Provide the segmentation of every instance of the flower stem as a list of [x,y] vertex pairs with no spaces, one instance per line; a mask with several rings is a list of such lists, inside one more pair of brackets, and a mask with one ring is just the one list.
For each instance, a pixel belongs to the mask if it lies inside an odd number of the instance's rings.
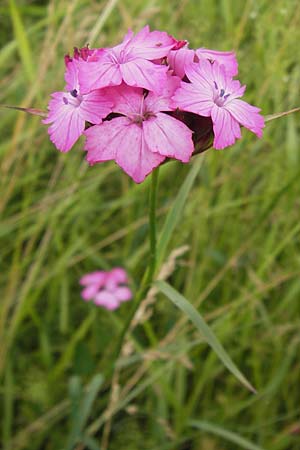
[[[123,344],[135,314],[141,302],[145,296],[153,280],[156,267],[156,203],[159,171],[158,168],[152,172],[151,179],[151,183],[149,195],[149,227],[150,249],[149,263],[144,275],[139,289],[131,305],[131,309],[120,335],[116,348],[113,360],[114,364],[116,362],[122,350]],[[112,366],[109,375],[113,372],[114,368]]]

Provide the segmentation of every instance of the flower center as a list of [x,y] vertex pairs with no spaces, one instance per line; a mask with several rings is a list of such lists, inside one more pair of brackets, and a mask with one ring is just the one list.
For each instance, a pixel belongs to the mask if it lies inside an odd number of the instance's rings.
[[214,82],[214,86],[215,90],[214,95],[214,103],[219,106],[222,107],[230,95],[230,93],[225,93],[225,89],[221,88],[220,89],[215,81]]
[[134,123],[141,126],[144,121],[146,121],[152,117],[156,117],[157,116],[153,113],[149,111],[144,111],[143,113],[137,114],[139,113],[134,113],[129,116],[130,120]]
[[67,94],[63,97],[63,102],[67,105],[71,105],[74,107],[79,107],[83,99],[81,95],[79,95],[78,91],[75,89],[73,89]]

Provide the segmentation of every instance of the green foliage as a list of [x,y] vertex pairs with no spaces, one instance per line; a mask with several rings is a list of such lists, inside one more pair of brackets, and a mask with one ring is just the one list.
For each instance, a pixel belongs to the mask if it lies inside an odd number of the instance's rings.
[[[80,300],[79,276],[89,271],[124,264],[129,272],[133,289],[138,290],[148,255],[147,196],[149,181],[136,186],[111,162],[89,168],[84,161],[81,142],[67,155],[55,151],[39,118],[0,108],[0,414],[2,447],[6,450],[72,449],[227,450],[251,449],[300,450],[299,332],[300,320],[299,196],[299,113],[270,121],[260,141],[244,129],[243,140],[227,151],[210,151],[198,156],[187,166],[174,162],[161,166],[158,198],[159,266],[168,260],[166,281],[196,308],[238,368],[258,391],[255,395],[246,390],[224,366],[189,320],[158,292],[145,320],[127,339],[126,350],[118,361],[112,361],[116,343],[128,313],[127,304],[112,314]],[[237,51],[241,81],[247,85],[246,100],[260,106],[266,116],[299,106],[300,65],[299,61],[300,7],[298,0],[250,0],[237,2],[232,0],[103,0],[41,1],[11,0],[0,4],[0,103],[45,109],[51,92],[63,88],[64,54],[89,42],[100,47],[117,43],[129,26],[136,30],[148,22],[152,28],[165,29],[195,46]],[[170,263],[170,251],[187,244],[190,250],[180,256],[175,269]],[[118,378],[102,380],[101,376],[112,364],[119,368]]]

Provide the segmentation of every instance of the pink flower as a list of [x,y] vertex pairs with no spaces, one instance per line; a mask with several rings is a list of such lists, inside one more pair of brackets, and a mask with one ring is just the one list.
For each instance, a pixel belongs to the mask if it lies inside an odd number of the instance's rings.
[[163,112],[171,111],[171,97],[180,83],[178,77],[169,77],[167,85],[160,96],[150,92],[146,97],[142,89],[129,87],[124,84],[110,89],[110,95],[114,102],[113,112],[123,115],[92,127],[85,131],[87,139],[85,146],[87,152],[87,160],[91,165],[108,160],[114,160],[137,183],[142,182],[148,174],[168,157],[178,159],[184,162],[188,162],[193,152],[192,132],[184,123]]
[[51,140],[60,151],[65,152],[69,151],[85,129],[85,122],[89,122],[93,124],[97,124],[101,123],[102,119],[111,112],[112,103],[101,90],[96,90],[85,95],[81,95],[78,79],[78,72],[77,61],[70,58],[66,60],[66,71],[65,76],[67,92],[54,92],[48,106],[49,112],[47,118],[42,121],[45,124],[51,124],[48,130]]
[[240,125],[242,125],[260,137],[262,136],[262,130],[264,127],[264,121],[263,116],[259,114],[260,109],[249,104],[238,98],[244,94],[245,86],[241,86],[240,82],[231,78],[226,72],[224,66],[214,62],[213,64],[206,60],[202,60],[197,64],[186,66],[186,73],[190,83],[181,82],[181,88],[178,89],[173,97],[174,105],[185,111],[189,111],[207,117],[211,117],[213,123],[214,139],[213,146],[217,149],[222,149],[233,144],[235,140],[241,137]]
[[228,75],[233,76],[237,75],[238,71],[238,65],[234,51],[229,52],[225,52],[212,50],[204,48],[200,48],[196,50],[189,49],[187,44],[179,49],[172,49],[168,56],[168,63],[173,71],[175,75],[179,76],[180,78],[184,78],[185,74],[185,67],[201,60],[208,60],[211,62],[215,61],[225,66],[225,70]]
[[155,92],[159,92],[166,82],[168,67],[164,65],[155,64],[151,61],[166,57],[170,50],[175,45],[177,41],[165,32],[156,31],[150,32],[149,26],[145,26],[142,30],[135,35],[129,30],[122,43],[112,48],[102,49],[95,61],[88,58],[86,62],[81,60],[79,63],[79,79],[82,92],[86,93],[92,90],[105,87],[119,85],[124,81],[127,85],[131,86],[144,88]]
[[122,302],[130,300],[132,297],[132,291],[125,285],[128,281],[127,275],[124,269],[120,268],[115,268],[110,271],[98,271],[87,274],[80,279],[80,284],[85,286],[81,294],[82,298],[87,301],[93,300],[93,303],[98,306],[102,306],[109,310],[114,310],[118,308]]

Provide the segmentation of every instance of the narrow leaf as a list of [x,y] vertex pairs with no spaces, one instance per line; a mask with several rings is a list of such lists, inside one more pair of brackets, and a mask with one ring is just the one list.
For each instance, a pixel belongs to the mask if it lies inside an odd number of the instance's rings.
[[186,201],[197,175],[199,172],[203,163],[203,157],[197,157],[195,163],[194,160],[190,170],[176,197],[173,205],[167,216],[159,238],[159,241],[157,247],[157,267],[159,268],[165,257],[166,250],[171,238],[174,231],[178,223],[182,218],[183,209]]
[[31,108],[26,108],[15,106],[4,105],[0,105],[1,108],[6,108],[20,111],[35,115],[37,115],[43,117],[47,117],[47,112],[39,109]]
[[155,284],[160,291],[164,294],[181,310],[185,313],[198,329],[212,349],[213,349],[219,358],[231,373],[252,392],[256,394],[256,391],[236,366],[213,332],[211,328],[208,326],[203,318],[190,302],[172,287],[164,281],[156,281]]
[[193,420],[189,422],[192,427],[214,434],[228,440],[229,441],[238,445],[240,449],[253,450],[264,450],[263,448],[254,444],[246,439],[235,433],[205,421],[199,421]]
[[82,431],[86,423],[91,412],[92,406],[95,400],[100,388],[103,383],[104,379],[102,375],[100,374],[96,374],[98,375],[95,375],[90,383],[87,388],[85,396],[83,399],[80,409],[81,420],[79,426]]
[[268,122],[284,116],[300,111],[300,107],[297,107],[290,110],[283,112],[265,116],[265,122]]
[[31,50],[24,24],[23,24],[21,16],[18,8],[14,0],[9,0],[10,12],[14,30],[15,36],[18,46],[20,55],[24,68],[26,74],[29,81],[32,82],[34,79],[35,73]]

